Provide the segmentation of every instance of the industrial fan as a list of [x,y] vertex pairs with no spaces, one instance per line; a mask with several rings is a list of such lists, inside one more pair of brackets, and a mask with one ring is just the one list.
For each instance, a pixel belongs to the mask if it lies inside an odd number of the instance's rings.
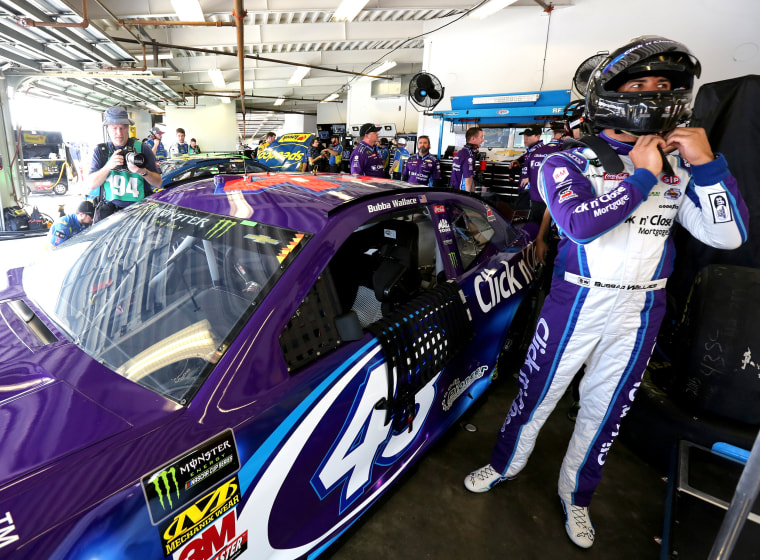
[[442,100],[445,88],[442,85],[438,78],[431,74],[425,72],[421,72],[416,74],[411,78],[409,86],[409,98],[413,105],[419,110],[431,110]]
[[602,52],[588,58],[582,62],[576,71],[572,81],[573,85],[578,93],[582,96],[585,96],[589,81],[592,73],[602,60],[606,57],[608,53]]

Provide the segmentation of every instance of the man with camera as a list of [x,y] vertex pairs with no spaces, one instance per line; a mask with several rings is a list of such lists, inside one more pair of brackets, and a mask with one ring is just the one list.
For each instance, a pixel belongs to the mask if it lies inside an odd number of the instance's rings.
[[96,189],[100,190],[94,218],[95,223],[109,214],[126,207],[151,194],[154,188],[160,188],[162,180],[153,151],[146,145],[129,136],[129,126],[134,124],[123,107],[114,106],[105,111],[103,124],[106,128],[111,141],[98,145],[94,151],[89,173],[85,181],[86,192],[91,192]]

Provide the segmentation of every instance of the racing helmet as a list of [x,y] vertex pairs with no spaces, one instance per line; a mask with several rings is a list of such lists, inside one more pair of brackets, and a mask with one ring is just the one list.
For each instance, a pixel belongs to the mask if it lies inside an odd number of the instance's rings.
[[[638,135],[668,132],[689,118],[694,78],[700,76],[701,68],[700,63],[682,43],[658,36],[642,36],[611,53],[601,61],[591,74],[586,92],[586,116],[595,130],[610,128]],[[671,91],[616,92],[618,88],[630,80],[647,76],[663,76],[671,81]]]

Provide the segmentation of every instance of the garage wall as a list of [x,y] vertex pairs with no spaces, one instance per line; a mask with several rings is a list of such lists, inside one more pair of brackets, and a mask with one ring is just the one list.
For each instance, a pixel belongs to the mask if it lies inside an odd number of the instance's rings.
[[[450,96],[531,91],[570,88],[573,74],[581,62],[598,51],[615,49],[634,37],[646,34],[659,34],[685,43],[700,60],[703,68],[701,84],[749,74],[760,74],[760,52],[756,24],[760,19],[760,3],[754,0],[640,0],[631,3],[619,0],[578,0],[577,5],[555,8],[550,20],[540,7],[511,7],[483,21],[463,19],[426,38],[423,68],[437,76],[446,88],[445,98],[435,110],[450,109]],[[431,137],[433,151],[437,151],[440,121],[419,115],[418,131]],[[443,146],[464,144],[464,137],[445,132]],[[440,27],[441,23],[426,23],[426,31]],[[542,71],[546,47],[545,73]]]
[[176,128],[181,127],[185,129],[187,143],[192,137],[196,138],[198,144],[204,152],[220,152],[235,151],[237,146],[237,123],[234,103],[225,104],[215,99],[208,97],[203,97],[201,102],[193,109],[184,109],[176,107],[167,106],[164,120],[166,131],[163,141],[167,149],[176,141]]

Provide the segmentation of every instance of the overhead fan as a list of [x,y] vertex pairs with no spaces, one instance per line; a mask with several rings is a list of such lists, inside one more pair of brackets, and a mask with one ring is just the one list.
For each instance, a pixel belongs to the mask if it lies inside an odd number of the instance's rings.
[[592,73],[602,60],[607,56],[608,52],[601,52],[588,58],[581,63],[574,75],[572,82],[576,90],[580,95],[585,97],[587,87]]
[[431,74],[425,72],[421,72],[416,74],[411,78],[409,86],[409,98],[413,105],[419,110],[431,110],[442,100],[445,89],[442,85],[438,78]]

